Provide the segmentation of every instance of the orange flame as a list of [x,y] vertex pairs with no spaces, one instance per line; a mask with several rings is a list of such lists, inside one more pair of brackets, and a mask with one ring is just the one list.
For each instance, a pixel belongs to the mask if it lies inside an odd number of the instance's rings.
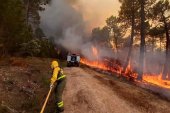
[[81,62],[82,63],[89,66],[94,68],[98,68],[106,71],[109,71],[109,69],[106,65],[105,67],[105,64],[98,61],[90,61],[86,59],[83,59],[82,57]]
[[[81,64],[82,63],[91,67],[101,69],[105,71],[111,71],[113,73],[117,73],[119,77],[121,75],[126,77],[128,78],[132,78],[136,80],[136,79],[138,75],[137,73],[133,72],[132,67],[131,69],[130,62],[124,73],[122,73],[123,68],[122,67],[118,65],[115,67],[109,67],[108,64],[103,61],[90,61],[86,59],[82,58],[81,60]],[[143,77],[143,81],[149,83],[165,88],[170,88],[170,81],[166,80],[162,80],[162,74],[158,75],[144,74]],[[168,78],[168,75],[167,76]]]
[[149,82],[149,83],[157,85],[161,87],[168,88],[170,88],[170,81],[166,80],[162,80],[162,74],[158,75],[144,74],[143,77],[143,81]]
[[[105,71],[109,71],[113,73],[117,73],[117,76],[124,76],[128,78],[132,78],[137,81],[138,73],[136,72],[134,72],[133,68],[131,67],[131,63],[130,61],[125,71],[124,73],[123,70],[123,66],[122,68],[121,64],[116,63],[112,61],[109,60],[111,59],[107,59],[101,60],[97,59],[97,61],[91,61],[84,58],[82,58],[81,60],[81,64],[82,63],[86,65],[91,67],[100,69]],[[162,78],[163,74],[162,73],[158,75],[156,74],[149,74],[145,73],[143,76],[143,82],[145,82],[159,86],[163,88],[170,88],[170,81],[168,79],[169,77],[167,74],[166,78],[167,80],[163,80]],[[95,57],[96,56],[98,59],[98,51],[96,47],[92,46],[92,51]]]
[[95,57],[98,57],[98,51],[96,47],[92,46],[92,51]]
[[110,67],[108,64],[108,62],[104,61],[91,61],[84,58],[81,59],[81,63],[82,63],[88,66],[95,68],[101,69],[105,71],[110,71],[114,73],[117,73],[118,75],[118,77],[121,73],[123,69],[122,67],[118,66],[118,65],[114,67]]

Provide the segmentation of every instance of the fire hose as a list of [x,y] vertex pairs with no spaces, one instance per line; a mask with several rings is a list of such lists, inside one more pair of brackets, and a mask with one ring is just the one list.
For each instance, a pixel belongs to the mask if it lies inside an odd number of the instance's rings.
[[43,113],[44,111],[48,100],[52,91],[53,86],[52,88],[51,86],[50,89],[44,103],[40,113]]

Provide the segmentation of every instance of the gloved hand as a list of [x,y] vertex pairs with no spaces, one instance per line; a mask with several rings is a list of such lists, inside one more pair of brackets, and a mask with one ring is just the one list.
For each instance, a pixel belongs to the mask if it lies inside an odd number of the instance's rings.
[[50,88],[52,89],[53,88],[53,84],[50,84]]

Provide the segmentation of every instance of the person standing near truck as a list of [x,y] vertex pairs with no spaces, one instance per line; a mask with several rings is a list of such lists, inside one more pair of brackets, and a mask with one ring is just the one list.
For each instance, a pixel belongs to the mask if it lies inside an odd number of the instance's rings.
[[59,113],[64,111],[64,103],[62,99],[62,95],[66,84],[66,75],[64,75],[63,70],[59,67],[59,63],[56,61],[52,61],[51,66],[51,67],[53,70],[53,75],[52,75],[50,87],[53,88],[55,83],[56,83],[55,90],[54,88],[56,99],[56,113]]

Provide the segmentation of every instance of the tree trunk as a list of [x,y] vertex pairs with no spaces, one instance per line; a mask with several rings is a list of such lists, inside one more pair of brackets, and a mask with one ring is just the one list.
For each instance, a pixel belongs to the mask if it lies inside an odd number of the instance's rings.
[[145,4],[145,0],[141,0],[141,38],[140,51],[139,66],[139,74],[137,79],[140,80],[142,80],[143,73],[144,67],[144,61],[145,47],[145,12],[144,8]]
[[29,10],[30,4],[30,0],[27,0],[26,13],[26,23],[28,27],[29,21]]
[[0,50],[0,55],[1,57],[5,57],[8,53],[8,50],[7,45],[11,45],[6,42],[9,42],[8,32],[6,31],[8,31],[6,26],[5,25],[1,25],[0,28],[0,36],[1,40],[0,45],[2,42],[2,46]]
[[117,53],[118,53],[118,39],[116,38],[115,40],[115,44]]
[[160,37],[160,53],[162,50],[162,37]]
[[113,40],[114,44],[115,44],[116,51],[118,54],[118,40],[115,34],[114,33]]
[[163,79],[167,79],[167,76],[169,80],[170,78],[170,71],[169,73],[170,69],[169,70],[170,66],[169,68],[170,64],[169,66],[170,60],[170,39],[168,27],[165,16],[163,15],[164,26],[165,28],[164,27],[166,34],[166,57],[164,67],[162,78]]
[[131,10],[132,14],[131,21],[131,38],[130,42],[129,49],[126,61],[123,68],[123,72],[125,72],[131,57],[132,50],[134,37],[134,33],[135,21],[134,7],[134,0],[132,2],[132,6]]
[[155,43],[155,38],[157,37],[152,37],[152,46],[151,50],[152,48],[152,53],[154,53]]

